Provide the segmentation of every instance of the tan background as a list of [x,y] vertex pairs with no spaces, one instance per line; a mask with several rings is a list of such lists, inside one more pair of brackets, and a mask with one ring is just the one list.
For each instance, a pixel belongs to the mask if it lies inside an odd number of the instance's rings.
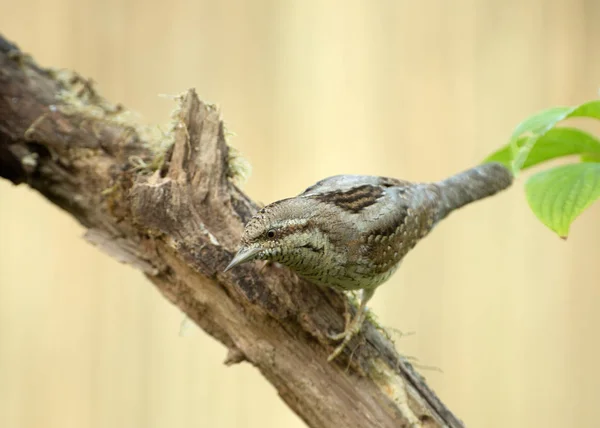
[[[530,113],[547,106],[581,102],[595,96],[600,82],[600,2],[593,0],[276,1],[0,0],[0,30],[44,65],[72,68],[97,81],[101,93],[138,111],[148,123],[166,123],[174,102],[158,96],[196,87],[203,99],[220,104],[227,124],[238,136],[232,139],[255,169],[245,188],[251,196],[265,202],[295,194],[322,177],[338,173],[371,173],[417,180],[438,179],[472,165],[505,142],[512,128]],[[281,402],[274,391],[250,365],[224,368],[225,349],[194,327],[182,337],[178,334],[182,316],[137,272],[104,256],[81,240],[83,228],[32,191],[0,181],[0,427],[299,427],[303,425]],[[401,270],[376,295],[371,305],[384,325],[417,335],[397,338],[397,349],[443,371],[423,371],[444,401],[471,427],[598,427],[600,384],[598,329],[600,322],[600,205],[596,206],[579,219],[565,243],[541,226],[527,208],[522,189],[523,177],[511,191],[452,215],[410,254]]]

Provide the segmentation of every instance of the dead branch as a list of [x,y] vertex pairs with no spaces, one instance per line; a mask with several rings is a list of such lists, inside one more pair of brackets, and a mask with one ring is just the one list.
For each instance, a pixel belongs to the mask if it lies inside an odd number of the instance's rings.
[[288,270],[273,264],[260,269],[252,263],[226,273],[222,272],[234,253],[243,225],[258,207],[231,182],[234,171],[218,110],[201,102],[192,89],[178,98],[179,108],[174,115],[172,129],[164,133],[135,123],[124,107],[112,104],[97,94],[91,83],[72,72],[44,69],[0,35],[0,175],[15,184],[26,183],[87,227],[87,239],[120,261],[142,270],[161,292],[199,326],[229,349],[226,365],[246,361],[254,365],[277,390],[284,401],[311,427],[335,427],[462,426],[461,422],[443,405],[408,362],[397,354],[393,346],[370,322],[335,363],[326,363],[333,346],[326,333],[343,329],[344,297],[301,280]]

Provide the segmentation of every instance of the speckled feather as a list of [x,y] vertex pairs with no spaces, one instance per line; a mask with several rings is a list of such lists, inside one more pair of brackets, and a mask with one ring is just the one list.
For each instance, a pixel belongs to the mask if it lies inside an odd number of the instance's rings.
[[436,183],[417,183],[375,176],[343,175],[325,178],[295,197],[275,202],[261,209],[247,225],[242,240],[242,248],[261,248],[255,258],[274,260],[288,266],[304,277],[316,283],[346,289],[374,289],[392,275],[405,255],[442,219],[454,210],[466,204],[491,195],[509,186],[513,178],[508,170],[499,164],[485,164]]
[[[312,199],[320,202],[315,206],[318,211],[327,211],[328,217],[334,217],[336,221],[320,226],[330,240],[333,247],[342,248],[345,255],[343,262],[339,264],[335,279],[325,281],[326,285],[336,285],[344,289],[374,288],[389,278],[396,269],[401,260],[432,227],[439,197],[435,185],[414,183],[384,177],[345,175],[331,177],[321,181],[304,192],[298,197]],[[319,277],[319,282],[325,282]]]

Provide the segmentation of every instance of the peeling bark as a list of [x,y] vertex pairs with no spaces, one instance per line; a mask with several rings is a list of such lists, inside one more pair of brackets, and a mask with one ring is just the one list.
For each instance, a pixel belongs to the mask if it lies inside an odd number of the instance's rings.
[[230,272],[222,273],[236,248],[244,224],[259,207],[233,184],[231,160],[219,111],[200,101],[193,89],[179,97],[179,110],[174,114],[172,131],[165,135],[133,122],[124,107],[112,104],[98,95],[90,83],[75,73],[42,68],[10,42],[0,37],[0,175],[16,184],[28,184],[88,228],[86,239],[118,260],[144,272],[166,298],[179,307],[188,317],[229,349],[225,365],[249,361],[275,387],[284,401],[311,427],[333,427],[464,426],[433,393],[408,362],[397,354],[392,344],[369,322],[338,359],[328,364],[327,357],[334,345],[326,334],[343,329],[344,296],[303,281],[279,265],[243,265]]

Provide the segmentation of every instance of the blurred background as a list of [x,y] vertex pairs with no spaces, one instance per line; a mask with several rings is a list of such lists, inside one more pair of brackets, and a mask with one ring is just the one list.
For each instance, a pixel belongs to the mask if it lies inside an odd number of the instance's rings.
[[[378,174],[413,180],[437,180],[474,165],[505,143],[512,129],[527,116],[544,107],[579,103],[596,97],[600,81],[600,3],[595,0],[317,1],[0,0],[0,31],[45,66],[71,68],[96,81],[101,94],[138,112],[146,123],[166,124],[175,102],[158,94],[175,94],[194,86],[202,99],[219,105],[229,129],[238,134],[230,140],[254,166],[244,190],[263,203],[296,194],[322,177],[340,173]],[[248,364],[224,367],[225,348],[193,326],[180,336],[183,315],[134,269],[118,264],[83,241],[83,228],[28,188],[0,181],[0,427],[61,427],[300,427],[304,424],[279,400],[275,390]],[[522,176],[511,190],[453,214],[410,254],[397,274],[377,292],[370,306],[384,325],[412,335],[395,337],[398,351],[442,370],[421,369],[443,401],[470,427],[597,427],[600,382],[598,332],[600,320],[600,208],[598,204],[578,219],[565,243],[538,222],[525,203]]]

